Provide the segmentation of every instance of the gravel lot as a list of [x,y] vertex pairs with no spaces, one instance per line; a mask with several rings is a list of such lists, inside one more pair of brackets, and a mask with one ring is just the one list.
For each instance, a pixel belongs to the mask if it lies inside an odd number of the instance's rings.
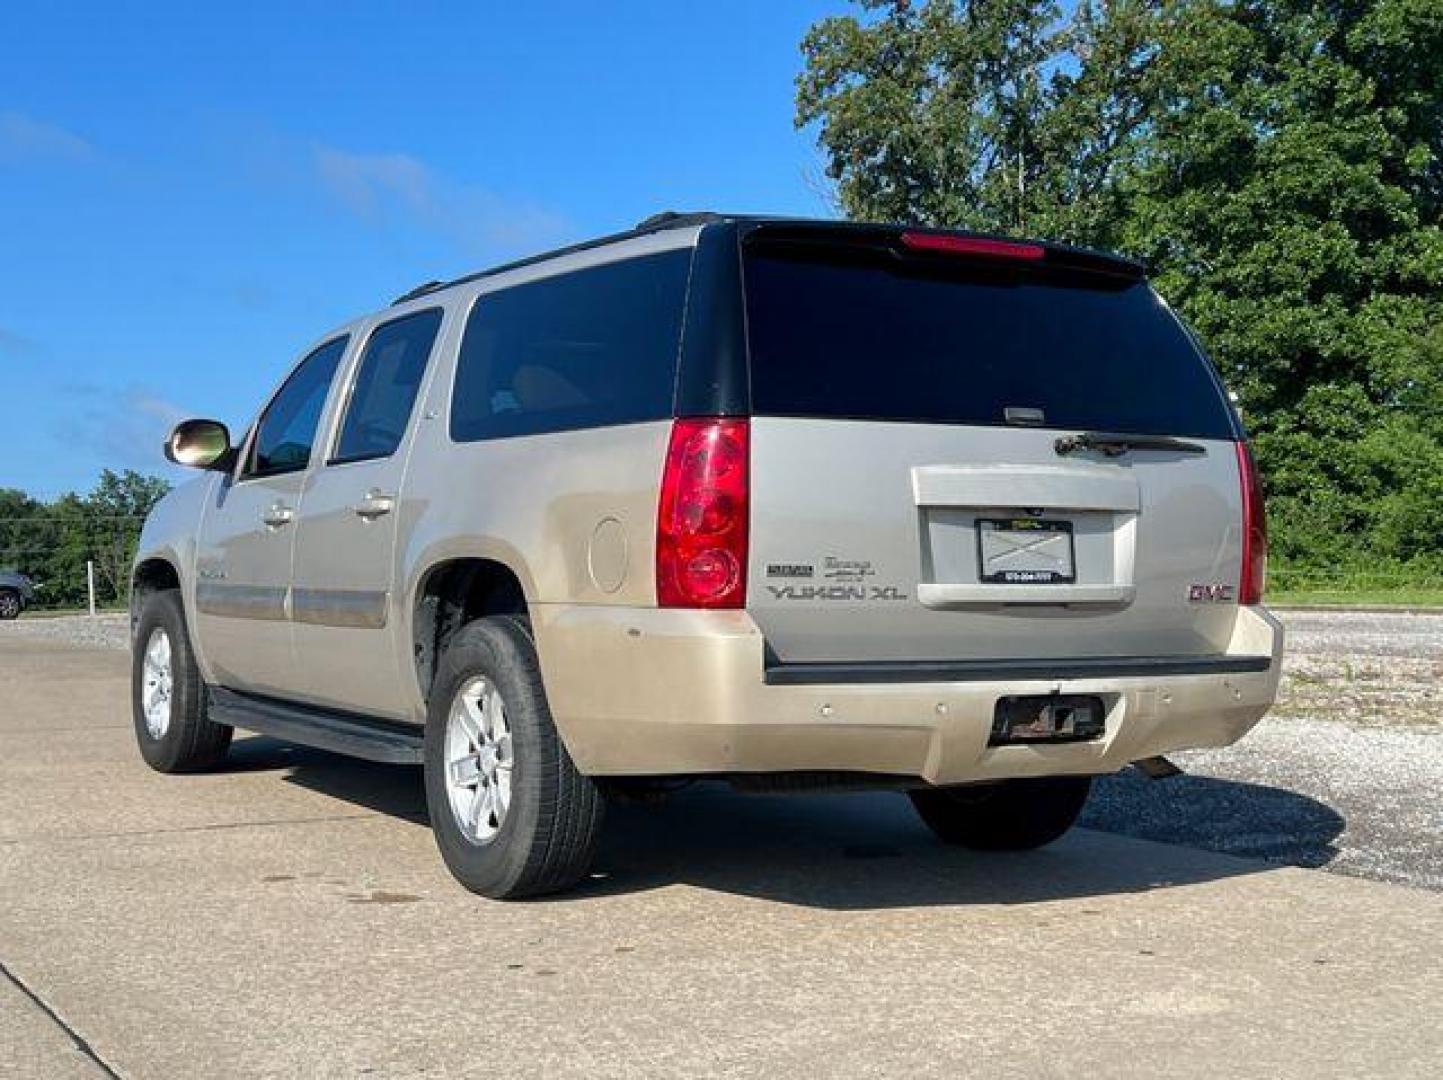
[[[1177,754],[1175,760],[1189,775],[1165,781],[1148,781],[1131,772],[1101,781],[1083,823],[1105,831],[1443,891],[1443,618],[1443,614],[1326,611],[1282,612],[1289,634],[1283,696],[1277,709],[1247,739],[1230,749]],[[97,617],[28,618],[0,626],[0,634],[126,647],[128,619],[123,614]]]
[[1443,731],[1443,613],[1421,614],[1329,611],[1288,611],[1281,613],[1288,632],[1283,698],[1274,714],[1281,716],[1319,718],[1372,727],[1404,727]]
[[1288,633],[1283,690],[1278,707],[1243,741],[1225,750],[1179,753],[1174,759],[1189,775],[1155,783],[1130,773],[1103,780],[1087,811],[1085,825],[1119,833],[1443,891],[1443,672],[1443,615],[1331,611],[1281,611]]
[[99,615],[93,620],[87,616],[48,616],[43,614],[27,615],[15,622],[0,624],[0,634],[13,637],[48,640],[64,643],[128,648],[128,615],[119,613]]

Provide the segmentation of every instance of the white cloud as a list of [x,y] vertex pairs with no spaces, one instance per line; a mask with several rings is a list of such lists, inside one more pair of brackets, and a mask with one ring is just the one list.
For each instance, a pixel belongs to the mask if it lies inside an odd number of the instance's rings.
[[68,389],[75,402],[69,419],[56,424],[55,431],[67,445],[78,445],[100,457],[103,465],[117,470],[130,467],[153,472],[165,465],[161,451],[162,443],[175,424],[192,414],[148,387],[133,385],[122,389],[94,384],[82,384]]
[[45,349],[40,343],[0,326],[0,355],[8,355],[18,359],[30,359],[45,355]]
[[58,126],[42,122],[15,111],[0,112],[0,161],[57,160],[78,163],[94,159],[97,155],[94,147],[84,139]]
[[541,247],[555,242],[566,234],[566,222],[561,216],[531,201],[510,199],[480,185],[457,181],[440,173],[409,153],[361,154],[323,145],[314,147],[315,167],[324,186],[352,213],[379,226],[420,227],[446,238],[471,255]]

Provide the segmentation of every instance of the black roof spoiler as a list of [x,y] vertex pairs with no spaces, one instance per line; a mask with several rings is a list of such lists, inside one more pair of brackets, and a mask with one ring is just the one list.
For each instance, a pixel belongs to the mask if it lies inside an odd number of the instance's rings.
[[774,237],[793,231],[815,238],[829,234],[863,243],[883,241],[895,246],[904,231],[965,238],[1038,244],[1047,250],[1047,262],[1115,276],[1140,279],[1146,277],[1146,267],[1137,261],[1106,252],[1058,243],[967,231],[822,219],[792,218],[774,215],[732,214],[710,211],[668,211],[646,217],[631,229],[541,253],[447,281],[427,281],[393,300],[393,307],[444,289],[573,254],[664,231],[727,222],[739,223]]
[[[1144,280],[1147,276],[1147,267],[1141,262],[1108,252],[1044,240],[972,231],[856,222],[762,219],[750,221],[748,234],[760,240],[806,244],[835,244],[846,247],[867,248],[893,256],[942,261],[960,256],[980,257],[989,262],[1008,251],[1029,252],[1038,265],[1127,280]],[[934,245],[928,240],[943,241]]]

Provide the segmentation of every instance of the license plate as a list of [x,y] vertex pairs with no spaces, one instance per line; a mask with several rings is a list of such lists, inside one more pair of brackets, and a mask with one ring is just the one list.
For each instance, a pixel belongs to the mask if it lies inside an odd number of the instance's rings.
[[984,583],[1017,584],[1063,584],[1076,582],[1072,522],[1029,518],[1012,519],[977,519],[976,526],[979,548],[979,580]]

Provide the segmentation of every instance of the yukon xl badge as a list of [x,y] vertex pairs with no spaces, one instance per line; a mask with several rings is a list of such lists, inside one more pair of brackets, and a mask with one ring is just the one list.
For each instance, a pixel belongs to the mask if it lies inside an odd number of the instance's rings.
[[1188,586],[1188,602],[1193,603],[1227,603],[1232,602],[1235,596],[1235,589],[1232,585],[1221,583],[1194,583]]
[[909,598],[898,586],[884,585],[839,584],[835,585],[771,585],[765,586],[775,599],[782,601],[903,601]]

